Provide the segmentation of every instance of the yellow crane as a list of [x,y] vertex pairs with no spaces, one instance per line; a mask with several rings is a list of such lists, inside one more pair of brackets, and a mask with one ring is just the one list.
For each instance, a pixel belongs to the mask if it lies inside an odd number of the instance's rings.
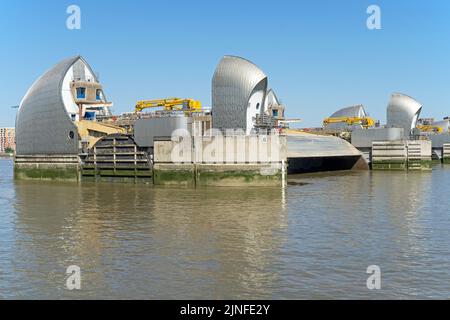
[[78,129],[79,136],[83,139],[88,139],[88,147],[92,148],[98,140],[100,140],[104,136],[111,134],[119,133],[122,134],[126,133],[126,129],[111,124],[96,122],[97,121],[82,120],[75,123]]
[[202,108],[201,102],[193,99],[185,98],[169,98],[165,99],[145,100],[136,102],[135,111],[136,113],[148,108],[153,108],[162,107],[166,111],[186,111],[191,112],[200,111]]
[[330,117],[332,118],[328,118],[324,119],[323,124],[325,126],[330,124],[339,123],[345,123],[348,125],[360,125],[364,127],[365,128],[373,127],[375,125],[375,121],[372,118],[368,117]]
[[439,126],[427,125],[417,125],[417,127],[420,131],[425,132],[434,132],[438,133],[443,132],[443,128]]

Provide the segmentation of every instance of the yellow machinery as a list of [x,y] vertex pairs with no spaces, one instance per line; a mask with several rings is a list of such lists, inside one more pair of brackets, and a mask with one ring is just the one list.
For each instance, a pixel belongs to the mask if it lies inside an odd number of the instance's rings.
[[328,118],[324,119],[323,124],[325,126],[330,124],[339,123],[345,123],[348,125],[360,125],[364,127],[365,128],[373,127],[375,125],[375,121],[372,118],[368,117],[361,117],[363,118],[357,117],[336,117],[332,118]]
[[443,128],[438,126],[428,125],[417,125],[417,127],[420,131],[425,132],[433,132],[438,133],[443,132]]
[[88,148],[92,148],[98,140],[102,137],[106,135],[118,133],[122,133],[123,135],[127,131],[123,128],[109,124],[101,123],[93,121],[86,120],[82,120],[75,123],[78,129],[78,132],[81,138],[87,139],[89,143]]
[[172,98],[166,98],[168,99],[145,100],[137,102],[135,108],[135,112],[140,112],[147,108],[153,108],[162,107],[166,111],[183,111],[192,112],[201,111],[202,107],[201,102],[192,99]]

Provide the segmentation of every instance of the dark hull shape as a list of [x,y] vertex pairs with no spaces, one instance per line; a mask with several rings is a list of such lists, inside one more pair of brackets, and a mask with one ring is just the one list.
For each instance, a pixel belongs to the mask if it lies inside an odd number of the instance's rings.
[[323,172],[330,171],[353,170],[368,170],[367,163],[359,156],[340,156],[338,157],[323,157],[301,158],[294,158],[288,159],[288,174],[299,174],[304,173]]

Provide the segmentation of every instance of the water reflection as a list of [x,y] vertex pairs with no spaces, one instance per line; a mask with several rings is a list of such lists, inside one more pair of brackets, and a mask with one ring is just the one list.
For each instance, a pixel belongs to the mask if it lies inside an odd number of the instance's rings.
[[[86,297],[140,297],[144,298],[203,297],[206,291],[214,298],[232,297],[236,295],[268,295],[267,289],[275,279],[276,273],[269,270],[275,252],[283,242],[282,232],[286,225],[286,214],[283,208],[281,189],[246,188],[242,189],[170,189],[118,184],[84,184],[80,186],[72,184],[41,184],[20,182],[15,184],[15,202],[17,238],[14,260],[21,264],[17,270],[23,279],[35,279],[36,283],[23,292],[41,296]],[[84,293],[69,293],[64,290],[64,269],[71,264],[79,265],[83,270]],[[33,292],[34,287],[45,292]]]
[[[421,173],[363,172],[304,175],[290,177],[287,189],[245,188],[181,189],[119,184],[74,184],[12,181],[11,163],[0,162],[0,298],[185,298],[189,299],[240,298],[310,299],[315,298],[448,298],[450,291],[450,220],[448,212],[450,169],[438,166],[431,172]],[[74,264],[82,268],[82,290],[72,292],[65,289],[65,269]],[[366,288],[367,266],[380,265],[382,272],[382,291],[370,291]]]
[[[279,290],[276,294],[284,298],[311,297],[311,292],[307,288],[315,287],[313,296],[319,298],[378,298],[447,297],[450,290],[450,251],[448,247],[450,240],[448,233],[444,235],[443,228],[450,225],[447,206],[449,202],[447,195],[450,172],[437,166],[433,172],[390,172],[338,173],[332,176],[322,175],[300,176],[293,181],[310,183],[300,191],[300,187],[291,187],[288,192],[292,195],[288,198],[289,214],[294,217],[289,221],[288,248],[287,256],[295,256],[297,273],[313,270],[307,277],[297,278],[294,282],[282,281],[279,288],[285,288],[289,283],[292,291]],[[370,292],[365,286],[367,267],[372,264],[379,265],[383,273],[383,290],[379,292]],[[303,196],[299,201],[298,194],[301,192]],[[300,206],[307,210],[298,210]]]

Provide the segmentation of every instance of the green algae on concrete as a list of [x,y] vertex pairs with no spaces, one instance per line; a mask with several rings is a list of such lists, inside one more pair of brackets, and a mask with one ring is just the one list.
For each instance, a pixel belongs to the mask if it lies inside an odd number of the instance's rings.
[[282,182],[282,178],[281,169],[277,168],[271,173],[267,174],[268,169],[273,169],[269,166],[265,165],[231,165],[227,164],[223,165],[219,164],[210,165],[206,164],[188,165],[166,164],[157,164],[154,168],[154,173],[153,177],[155,185],[172,185],[195,186],[245,186],[249,185],[254,186],[281,186]]
[[406,170],[407,168],[407,162],[404,160],[388,160],[384,161],[373,161],[372,164],[372,170],[392,170],[397,171]]
[[[98,176],[95,178],[91,177],[87,177],[87,181],[105,182],[120,183],[142,184],[153,184],[153,182],[152,177],[144,177],[124,176]],[[85,178],[85,177],[81,178],[84,182]]]
[[151,168],[124,167],[112,168],[106,168],[91,166],[82,166],[81,171],[81,180],[84,181],[112,182],[128,183],[145,184],[154,183],[152,178],[153,174]]
[[199,165],[197,167],[196,182],[197,186],[244,186],[248,185],[255,186],[281,186],[282,182],[282,175],[281,170],[277,168],[268,173],[264,173],[264,169],[268,169],[267,165]]
[[14,170],[14,178],[18,180],[44,180],[53,181],[78,181],[78,169],[75,165],[74,167],[69,166],[64,168],[58,167],[45,167],[41,166],[35,167],[27,167],[15,165]]
[[394,171],[417,170],[421,170],[426,171],[432,169],[432,160],[413,160],[403,161],[387,160],[385,161],[380,161],[372,162],[372,170],[390,170]]
[[158,164],[153,167],[153,181],[155,185],[172,185],[191,186],[195,186],[195,169],[193,165],[184,165],[162,164]]
[[408,160],[408,170],[421,170],[425,171],[432,170],[433,161],[431,160]]

